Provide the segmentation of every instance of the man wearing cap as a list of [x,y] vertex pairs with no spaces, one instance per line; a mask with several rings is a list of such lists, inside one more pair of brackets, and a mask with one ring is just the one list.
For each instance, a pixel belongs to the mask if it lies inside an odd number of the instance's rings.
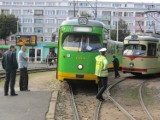
[[98,78],[99,82],[98,80],[98,92],[96,96],[97,99],[101,101],[102,101],[104,100],[102,95],[105,90],[107,87],[108,76],[108,72],[107,68],[108,62],[105,55],[106,54],[106,50],[108,49],[105,48],[101,48],[99,51],[100,53],[101,54],[95,57],[96,61],[95,74]]

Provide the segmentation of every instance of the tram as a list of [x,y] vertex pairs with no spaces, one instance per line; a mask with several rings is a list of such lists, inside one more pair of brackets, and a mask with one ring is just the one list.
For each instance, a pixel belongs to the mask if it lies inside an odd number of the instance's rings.
[[155,35],[148,35],[142,34],[144,35],[132,35],[125,38],[124,42],[124,46],[122,67],[122,71],[125,73],[131,73],[135,75],[136,75],[155,74],[160,73],[160,37]]
[[98,50],[103,47],[103,42],[105,38],[105,34],[107,34],[107,30],[102,22],[95,20],[90,20],[85,17],[80,17],[77,19],[73,19],[64,21],[61,25],[59,30],[58,45],[58,54],[57,75],[57,79],[61,81],[66,80],[88,80],[97,81],[97,77],[94,75],[95,69],[95,57],[99,54]]
[[113,54],[118,58],[119,62],[119,68],[122,69],[122,60],[123,46],[123,42],[111,40],[108,40],[107,43],[106,47],[107,49],[107,55],[108,65],[108,69],[111,70],[113,69],[113,61],[112,63],[113,59]]

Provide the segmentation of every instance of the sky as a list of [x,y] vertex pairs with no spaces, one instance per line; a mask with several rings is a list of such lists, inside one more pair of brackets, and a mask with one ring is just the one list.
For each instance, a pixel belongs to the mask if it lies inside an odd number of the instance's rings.
[[[160,0],[96,0],[99,1],[112,2],[132,2],[145,3],[160,3]],[[89,1],[97,1],[95,0],[86,0]],[[87,1],[85,0],[78,0],[81,1]]]

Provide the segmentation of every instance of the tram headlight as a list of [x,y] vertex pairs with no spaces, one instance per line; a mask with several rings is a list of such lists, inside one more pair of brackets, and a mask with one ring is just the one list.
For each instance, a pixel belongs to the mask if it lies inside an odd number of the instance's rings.
[[81,65],[78,65],[78,69],[81,70],[83,69],[83,65],[79,64]]
[[130,68],[133,68],[134,67],[134,63],[129,63]]

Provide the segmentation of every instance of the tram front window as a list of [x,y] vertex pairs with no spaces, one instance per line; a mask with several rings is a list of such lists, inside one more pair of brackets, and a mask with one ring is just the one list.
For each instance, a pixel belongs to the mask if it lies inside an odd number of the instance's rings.
[[64,38],[63,45],[63,49],[71,51],[79,51],[86,52],[97,51],[102,47],[100,41],[100,37],[96,35],[79,34],[78,34],[69,34]]
[[134,45],[130,44],[129,45],[125,45],[124,48],[123,56],[124,55],[131,55],[140,56],[144,56],[146,52],[146,46],[145,45],[133,44]]

